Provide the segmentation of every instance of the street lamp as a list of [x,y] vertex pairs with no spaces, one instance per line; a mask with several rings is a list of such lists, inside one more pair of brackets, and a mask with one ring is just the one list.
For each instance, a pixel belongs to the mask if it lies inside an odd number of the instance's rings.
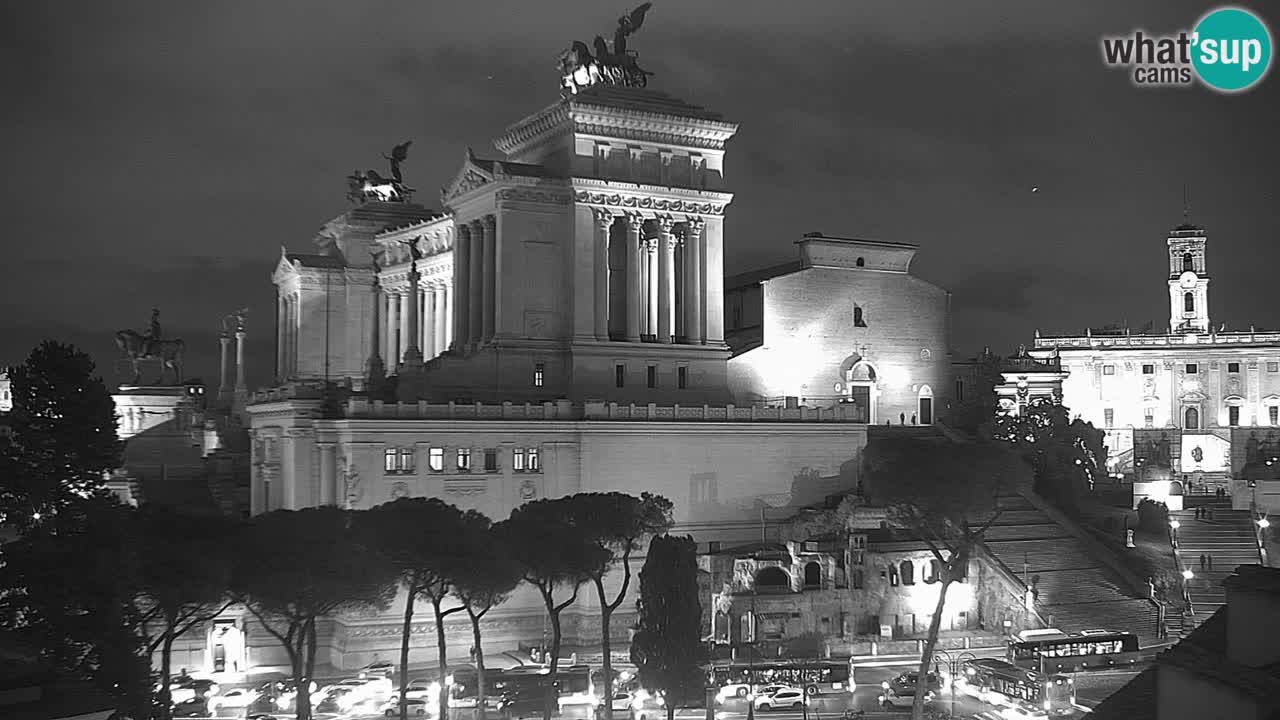
[[749,664],[748,671],[747,720],[755,720],[755,691],[754,658],[759,623],[756,608],[756,589],[753,583],[751,598],[751,640],[748,646],[748,654]]
[[[965,661],[978,659],[973,653],[963,652],[954,657],[944,649],[934,649],[934,656],[941,655],[947,663],[949,672],[948,681],[950,688],[950,703],[949,716],[954,718],[955,692],[955,682],[961,666]],[[927,676],[923,678],[918,678],[916,682],[923,682],[928,687],[928,680]],[[935,672],[938,665],[935,660]]]
[[1169,523],[1171,530],[1171,544],[1176,549],[1178,545],[1177,532],[1180,527],[1180,522],[1176,519],[1171,519]]

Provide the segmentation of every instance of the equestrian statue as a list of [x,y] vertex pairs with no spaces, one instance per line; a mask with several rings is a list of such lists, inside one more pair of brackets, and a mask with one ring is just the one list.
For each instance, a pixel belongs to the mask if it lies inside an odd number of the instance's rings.
[[575,94],[585,88],[595,84],[608,84],[644,88],[651,73],[639,67],[636,52],[628,49],[627,38],[639,30],[652,3],[647,2],[619,18],[614,37],[612,49],[602,36],[596,36],[591,47],[581,41],[575,41],[560,56],[558,66],[562,76],[562,88],[570,94]]
[[382,177],[376,170],[354,171],[348,178],[348,198],[352,203],[360,204],[372,200],[384,202],[408,202],[414,190],[404,185],[401,164],[406,161],[411,140],[394,146],[391,155],[382,154],[390,163],[391,178]]
[[182,339],[163,339],[159,318],[159,309],[153,309],[148,331],[144,334],[131,329],[120,330],[115,333],[116,344],[131,363],[134,373],[130,384],[136,385],[140,382],[141,372],[140,362],[144,360],[157,360],[160,364],[160,374],[155,384],[162,385],[164,380],[166,368],[173,370],[175,386],[183,382],[182,365],[185,344]]

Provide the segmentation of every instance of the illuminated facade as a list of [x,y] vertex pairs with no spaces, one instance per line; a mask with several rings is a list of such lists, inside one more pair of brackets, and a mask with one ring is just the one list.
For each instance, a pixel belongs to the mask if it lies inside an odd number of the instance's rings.
[[728,340],[735,353],[729,364],[730,384],[739,403],[841,403],[863,422],[931,425],[950,400],[949,293],[909,274],[917,248],[909,244],[831,237],[811,232],[798,240],[799,261],[728,279],[727,286]]
[[1280,455],[1280,332],[1228,331],[1211,321],[1208,290],[1207,237],[1203,229],[1186,223],[1172,230],[1167,240],[1169,332],[1137,334],[1126,329],[1092,330],[1081,336],[1052,336],[1037,334],[1033,355],[1042,359],[1059,358],[1065,377],[1062,381],[1063,402],[1073,413],[1107,431],[1110,471],[1135,476],[1137,481],[1168,481],[1167,493],[1176,495],[1192,489],[1228,489],[1238,510],[1278,493],[1266,489],[1277,482],[1267,473],[1259,487],[1251,487],[1247,479],[1271,455]]

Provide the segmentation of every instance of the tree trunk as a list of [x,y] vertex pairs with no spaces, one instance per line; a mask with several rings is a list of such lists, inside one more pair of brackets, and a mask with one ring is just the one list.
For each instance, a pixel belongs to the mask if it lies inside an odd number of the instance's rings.
[[295,716],[297,720],[310,720],[311,714],[310,681],[306,669],[305,656],[301,651],[304,644],[305,632],[305,626],[301,624],[298,628],[299,639],[288,650],[292,667],[295,689]]
[[449,689],[445,683],[448,676],[446,639],[444,625],[444,615],[440,608],[441,598],[437,596],[432,598],[437,638],[440,692],[438,716],[439,720],[447,720],[448,714]]
[[602,624],[601,629],[602,671],[606,685],[604,693],[604,702],[601,706],[601,711],[600,715],[603,720],[612,720],[613,676],[611,658],[611,629],[610,625],[613,609],[606,601],[602,578],[596,576],[595,581],[601,609]]
[[[671,701],[667,703],[666,708],[667,720],[674,720],[674,716],[676,707],[676,701],[672,698]],[[754,702],[755,700],[749,699],[750,702]]]
[[549,684],[545,692],[543,714],[543,720],[550,720],[558,698],[557,677],[559,656],[561,645],[561,634],[560,611],[555,609],[549,592],[544,594],[552,628],[552,642],[550,650],[551,658],[548,679]]
[[486,720],[486,686],[485,669],[480,624],[480,619],[483,613],[477,616],[467,605],[467,612],[471,620],[474,645],[476,649],[476,656],[475,660],[477,684],[477,702],[475,716],[476,720]]
[[160,720],[169,720],[172,715],[171,684],[171,654],[173,639],[172,624],[165,629],[165,636],[162,642],[161,651],[162,655],[161,662],[162,675],[160,697]]
[[402,639],[400,655],[399,703],[399,712],[400,720],[407,720],[407,707],[405,695],[407,689],[408,679],[409,649],[414,603],[417,593],[416,586],[410,584],[408,588],[408,596],[405,609],[402,631]]
[[929,628],[921,659],[912,710],[912,720],[923,720],[924,697],[929,688],[928,677],[934,651],[939,633],[946,596],[949,586],[953,582],[952,573],[948,568],[944,573],[939,591],[939,596]]

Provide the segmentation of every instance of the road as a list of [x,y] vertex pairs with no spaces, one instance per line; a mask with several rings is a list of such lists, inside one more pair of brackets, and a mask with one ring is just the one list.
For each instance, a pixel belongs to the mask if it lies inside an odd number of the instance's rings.
[[[856,690],[852,693],[825,694],[817,696],[806,712],[761,710],[756,713],[759,720],[840,720],[846,709],[877,711],[882,682],[891,680],[899,674],[914,667],[907,662],[894,665],[860,666],[855,669]],[[1074,675],[1078,705],[1082,707],[1082,712],[1069,716],[1058,716],[1064,720],[1087,716],[1083,709],[1092,707],[1130,681],[1142,668],[1082,673]],[[955,694],[955,718],[991,718],[997,708],[962,693]],[[347,713],[314,713],[315,720],[375,720],[382,717],[380,702],[376,707],[360,706]],[[747,716],[746,701],[733,698],[717,708],[715,720],[745,720]],[[587,707],[566,707],[558,717],[562,720],[593,720]],[[218,712],[212,720],[229,720],[246,716],[243,710],[227,708]],[[474,720],[472,709],[454,708],[451,713],[451,720]],[[951,709],[951,697],[948,691],[934,705],[945,711]],[[288,720],[294,716],[291,711],[273,713],[280,720]],[[615,711],[614,720],[627,720],[629,714]],[[499,713],[492,711],[486,714],[490,720],[502,720]],[[907,717],[909,712],[902,710],[895,713]],[[655,720],[665,720],[665,714],[661,714]]]

